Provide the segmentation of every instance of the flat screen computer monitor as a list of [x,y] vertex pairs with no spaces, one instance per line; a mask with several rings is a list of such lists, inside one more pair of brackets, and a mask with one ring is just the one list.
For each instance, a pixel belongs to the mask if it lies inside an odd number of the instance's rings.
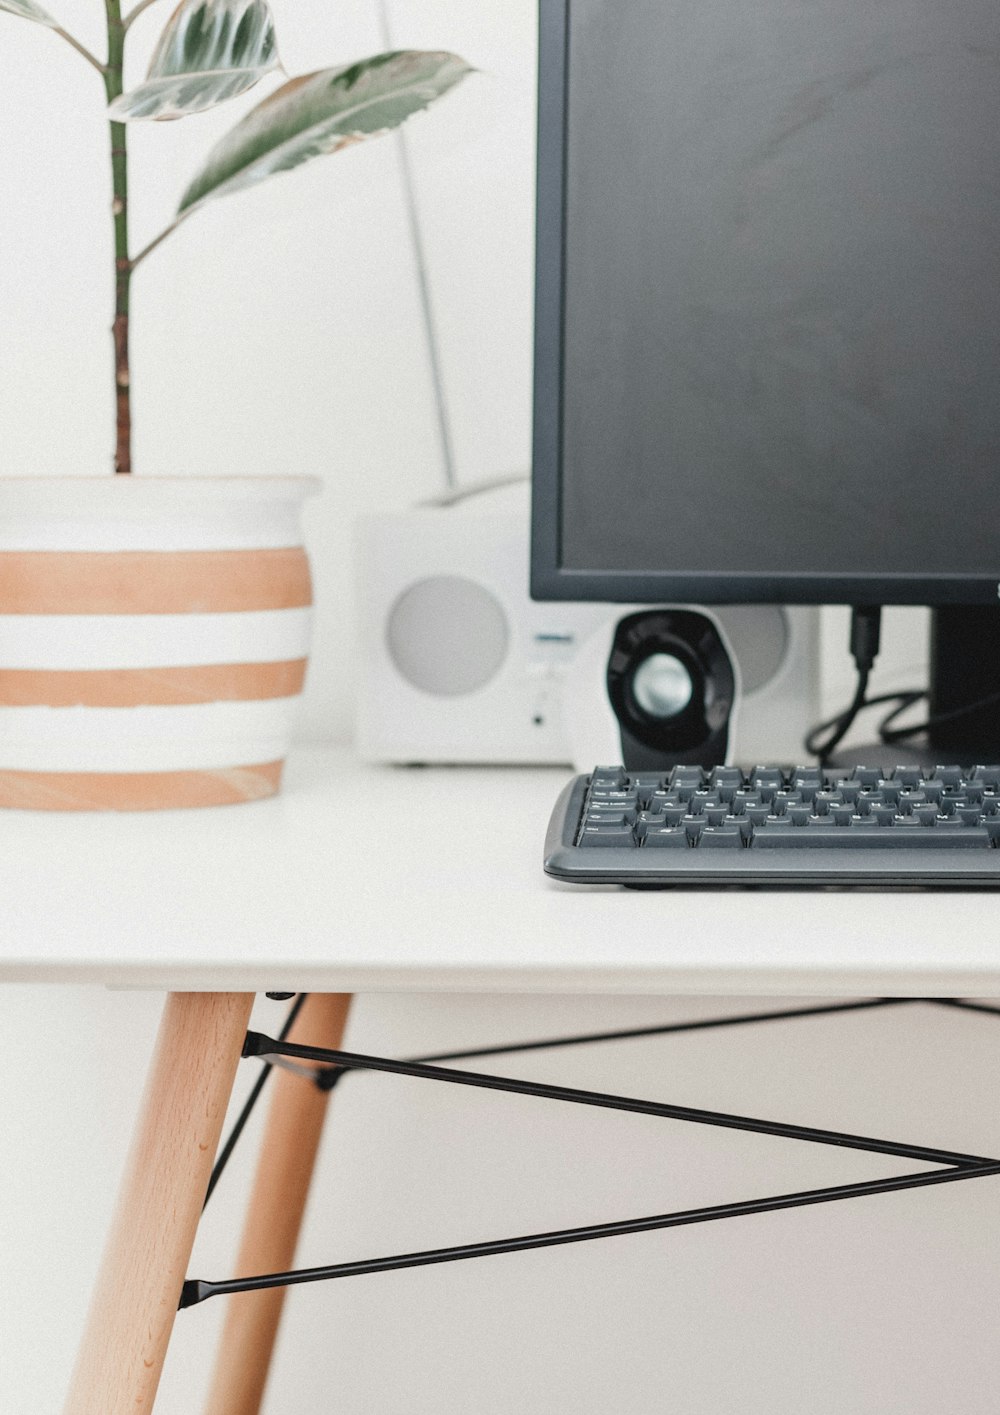
[[1000,579],[1000,5],[988,0],[541,0],[532,543],[532,594],[537,598],[631,602],[997,605]]

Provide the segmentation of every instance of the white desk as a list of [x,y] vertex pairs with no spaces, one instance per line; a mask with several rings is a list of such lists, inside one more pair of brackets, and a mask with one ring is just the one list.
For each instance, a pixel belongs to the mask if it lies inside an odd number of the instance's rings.
[[[150,815],[6,814],[1,872],[0,981],[81,982],[201,994],[176,1015],[150,1087],[160,1104],[146,1109],[126,1187],[125,1226],[114,1233],[116,1288],[132,1254],[171,1247],[171,1268],[157,1303],[161,1364],[205,1180],[190,1158],[209,1165],[216,1139],[188,1124],[192,1113],[212,1112],[218,1133],[250,1004],[233,995],[279,989],[338,995],[362,991],[937,996],[1000,994],[997,899],[989,893],[767,891],[745,892],[587,890],[550,882],[541,871],[542,839],[565,770],[375,769],[357,766],[346,752],[301,748],[293,758],[282,797],[250,806]],[[70,1410],[92,1415],[94,1389],[106,1392],[109,1371],[125,1360],[141,1372],[151,1365],[137,1334],[125,1359],[116,1327],[131,1323],[146,1341],[151,1297],[129,1291],[89,1345],[98,1352]],[[130,1378],[103,1399],[102,1415],[151,1410],[156,1380],[139,1387]],[[456,836],[454,818],[473,787],[490,800],[494,822]],[[189,1228],[161,1243],[160,1220],[183,1189],[194,1206]],[[181,1114],[180,1134],[163,1128]],[[99,1286],[95,1310],[109,1308]],[[186,1077],[178,1063],[193,1057]]]
[[[359,767],[343,750],[298,749],[281,797],[254,805],[146,815],[5,814],[1,878],[0,981],[88,982],[169,990],[326,991],[419,990],[761,994],[987,995],[1000,993],[1000,907],[992,892],[636,891],[561,886],[541,873],[542,838],[552,804],[568,772],[548,769],[415,769]],[[460,836],[454,822],[472,789],[484,794],[491,816]]]

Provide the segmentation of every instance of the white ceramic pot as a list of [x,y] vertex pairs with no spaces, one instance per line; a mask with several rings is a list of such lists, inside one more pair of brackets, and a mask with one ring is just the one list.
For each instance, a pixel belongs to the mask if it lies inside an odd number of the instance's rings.
[[0,806],[59,810],[168,808],[255,800],[277,792],[308,656],[312,591],[300,526],[301,503],[321,486],[315,478],[154,478],[110,476],[0,479]]

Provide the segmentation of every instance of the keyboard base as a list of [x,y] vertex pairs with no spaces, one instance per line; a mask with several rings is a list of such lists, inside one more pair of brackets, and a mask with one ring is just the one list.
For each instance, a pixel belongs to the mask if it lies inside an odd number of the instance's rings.
[[553,810],[544,846],[544,870],[549,876],[564,883],[649,889],[708,887],[863,888],[887,890],[920,888],[947,889],[1000,888],[1000,849],[961,849],[921,845],[917,848],[841,847],[833,850],[820,847],[716,849],[581,848],[575,844],[588,778],[579,776],[565,786]]

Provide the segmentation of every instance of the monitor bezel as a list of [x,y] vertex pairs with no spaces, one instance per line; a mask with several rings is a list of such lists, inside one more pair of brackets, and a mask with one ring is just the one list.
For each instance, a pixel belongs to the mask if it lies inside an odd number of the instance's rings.
[[571,569],[562,563],[561,511],[566,232],[568,53],[573,0],[539,0],[538,83],[531,547],[530,593],[533,599],[637,603],[915,604],[919,605],[996,604],[1000,598],[1000,554],[996,578],[974,574],[760,573],[637,571]]

